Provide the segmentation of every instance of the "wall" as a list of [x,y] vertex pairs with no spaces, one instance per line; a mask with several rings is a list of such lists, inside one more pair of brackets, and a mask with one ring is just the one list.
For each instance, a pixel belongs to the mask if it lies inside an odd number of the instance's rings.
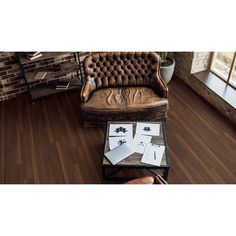
[[0,52],[0,101],[6,100],[17,96],[25,92],[26,91],[26,87],[24,79],[21,70],[20,66],[16,58],[16,57],[15,53],[11,52]]
[[211,59],[212,57],[212,53],[208,52],[194,52],[192,63],[191,73],[195,73],[206,70],[210,68]]
[[179,77],[188,82],[190,74],[195,73],[206,70],[210,68],[211,57],[211,53],[209,52],[176,52],[175,51],[174,56],[176,63],[175,74]]
[[[16,56],[16,52],[0,52],[0,101],[3,101],[12,98],[16,97],[27,91],[27,89],[21,68]],[[54,64],[63,63],[74,60],[74,58],[72,55],[68,55],[64,57],[58,57],[53,59],[42,61],[29,63],[25,68],[26,71],[32,71],[36,70],[40,68],[53,66]],[[87,52],[80,52],[79,55],[80,61],[83,62],[84,58],[91,53]],[[70,76],[74,76],[73,72]],[[82,74],[84,73],[82,68]]]
[[175,75],[176,75],[182,79],[186,82],[189,80],[189,75],[191,74],[193,58],[194,58],[194,53],[192,52],[175,52],[174,54],[175,64],[176,62],[175,69]]

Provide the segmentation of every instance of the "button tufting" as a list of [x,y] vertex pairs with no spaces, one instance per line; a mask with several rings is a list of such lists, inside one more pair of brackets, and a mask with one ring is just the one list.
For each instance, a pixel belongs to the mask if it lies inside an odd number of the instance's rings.
[[137,85],[147,85],[154,83],[149,81],[153,80],[158,81],[157,76],[160,76],[157,74],[158,68],[158,63],[160,63],[159,57],[155,53],[141,52],[104,52],[102,53],[95,53],[91,55],[89,60],[86,60],[85,72],[87,80],[94,81],[94,85],[98,87],[120,86]]

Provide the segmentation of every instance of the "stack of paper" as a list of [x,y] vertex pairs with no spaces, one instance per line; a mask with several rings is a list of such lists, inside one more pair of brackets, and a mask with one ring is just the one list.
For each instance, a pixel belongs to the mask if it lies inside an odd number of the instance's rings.
[[131,124],[110,124],[109,129],[109,145],[110,151],[106,153],[105,154],[105,155],[110,162],[114,165],[121,161],[127,157],[134,153],[133,146],[133,125]]
[[138,122],[136,128],[136,133],[133,139],[133,124],[110,124],[109,129],[109,145],[110,151],[105,154],[108,159],[114,165],[129,156],[135,152],[138,153],[143,154],[141,161],[143,163],[149,164],[157,166],[160,166],[165,149],[165,146],[161,145],[156,145],[151,143],[152,136],[160,136],[160,124],[144,123]]

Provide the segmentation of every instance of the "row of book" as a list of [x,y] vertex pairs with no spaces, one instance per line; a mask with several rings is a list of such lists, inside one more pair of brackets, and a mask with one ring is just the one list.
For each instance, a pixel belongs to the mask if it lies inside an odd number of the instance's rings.
[[[55,88],[56,89],[60,90],[64,90],[68,89],[68,88],[70,84],[70,82],[66,81],[58,81]],[[45,79],[45,78],[47,74],[47,72],[37,72],[34,78],[34,80],[41,80]]]
[[42,52],[30,52],[26,54],[26,57],[28,60],[32,60],[31,61],[41,57],[43,56]]
[[[70,82],[66,81],[58,81],[56,85],[55,89],[60,90],[65,90],[69,88]],[[45,79],[45,78],[47,74],[47,72],[37,72],[35,76],[34,75],[34,80],[41,80]]]
[[56,90],[65,90],[69,88],[70,82],[65,82],[67,81],[63,82],[65,81],[59,81],[56,86]]

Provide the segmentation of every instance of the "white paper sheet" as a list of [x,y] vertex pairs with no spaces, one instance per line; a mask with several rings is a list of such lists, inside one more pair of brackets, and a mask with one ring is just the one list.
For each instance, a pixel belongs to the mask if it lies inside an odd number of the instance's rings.
[[134,137],[133,142],[133,147],[135,152],[143,154],[147,143],[150,143],[152,138],[151,136],[143,135],[136,134]]
[[132,149],[128,146],[126,144],[122,144],[110,151],[105,154],[106,158],[114,165],[121,161],[127,157],[134,153],[133,149]]
[[164,154],[165,148],[165,146],[161,145],[157,145],[150,143],[148,143],[145,148],[143,156],[141,160],[142,163],[151,164],[151,165],[160,166],[161,164],[162,159]]
[[132,136],[128,135],[130,136],[113,137],[109,137],[109,146],[110,150],[111,150],[124,143],[128,145],[131,148],[133,148],[133,140]]
[[109,136],[133,136],[133,125],[131,124],[110,124],[109,129]]
[[136,134],[148,135],[153,136],[159,136],[160,134],[160,124],[146,123],[142,123],[138,122],[136,128]]

